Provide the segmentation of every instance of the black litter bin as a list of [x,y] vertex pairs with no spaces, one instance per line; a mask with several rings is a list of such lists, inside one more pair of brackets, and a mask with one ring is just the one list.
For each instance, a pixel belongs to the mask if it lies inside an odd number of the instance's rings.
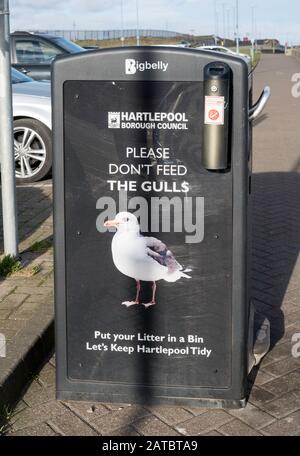
[[53,109],[54,155],[56,341],[57,371],[57,398],[64,399],[178,404],[237,407],[244,406],[252,341],[249,287],[249,203],[251,192],[251,120],[261,109],[267,94],[263,94],[257,105],[251,108],[252,79],[249,65],[244,59],[211,52],[162,47],[132,47],[89,52],[57,59],[53,66]]

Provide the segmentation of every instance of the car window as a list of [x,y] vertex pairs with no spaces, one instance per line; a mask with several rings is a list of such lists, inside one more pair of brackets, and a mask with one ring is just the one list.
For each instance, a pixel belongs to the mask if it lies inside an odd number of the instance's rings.
[[62,37],[56,37],[51,39],[64,49],[69,53],[76,53],[85,51],[85,49],[73,42],[67,40]]
[[16,39],[16,45],[15,43],[17,62],[23,64],[38,64],[49,63],[58,55],[62,53],[58,48],[50,44],[40,40],[34,38],[32,39]]
[[22,73],[18,71],[14,68],[11,69],[12,84],[15,84],[27,82],[32,82],[33,80],[33,79]]

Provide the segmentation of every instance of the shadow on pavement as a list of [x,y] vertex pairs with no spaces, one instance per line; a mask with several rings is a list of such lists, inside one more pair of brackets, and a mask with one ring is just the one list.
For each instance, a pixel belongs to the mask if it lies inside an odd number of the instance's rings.
[[277,172],[270,173],[259,173],[253,175],[253,232],[252,236],[253,242],[252,249],[253,253],[252,260],[252,297],[257,311],[268,317],[271,324],[271,350],[282,337],[285,329],[282,307],[289,305],[291,291],[299,286],[297,270],[300,266],[297,262],[300,244],[300,205],[299,201],[300,174],[296,172],[285,173]]
[[[253,215],[252,248],[253,255],[252,268],[252,297],[256,310],[267,317],[271,324],[271,350],[283,336],[285,330],[283,308],[286,309],[292,301],[292,291],[299,287],[300,264],[298,258],[300,243],[300,201],[299,197],[300,175],[297,171],[299,163],[295,167],[294,172],[281,172],[257,173],[253,175]],[[40,186],[19,187],[17,191],[18,197],[18,208],[20,231],[20,242],[30,238],[36,233],[39,239],[50,239],[52,231],[48,228],[48,234],[44,223],[52,213],[51,186],[44,187]],[[257,373],[257,367],[249,378],[251,384]]]
[[[51,220],[47,220],[52,214],[52,188],[48,181],[42,183],[25,186],[21,186],[17,187],[17,197],[18,229],[20,252],[29,247],[35,242],[49,237],[52,233]],[[2,213],[1,191],[0,194],[0,253],[3,254],[3,236]]]

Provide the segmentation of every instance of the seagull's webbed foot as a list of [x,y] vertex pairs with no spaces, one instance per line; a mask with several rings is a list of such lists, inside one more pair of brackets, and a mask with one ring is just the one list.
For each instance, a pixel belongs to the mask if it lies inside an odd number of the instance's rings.
[[152,300],[148,303],[143,303],[142,305],[146,308],[150,307],[156,304],[155,296],[156,290],[156,284],[154,280],[152,287]]
[[146,308],[150,307],[156,304],[156,302],[152,301],[148,303],[142,303],[142,305]]
[[127,307],[128,308],[134,305],[136,305],[140,303],[137,301],[125,301],[120,305],[123,305]]

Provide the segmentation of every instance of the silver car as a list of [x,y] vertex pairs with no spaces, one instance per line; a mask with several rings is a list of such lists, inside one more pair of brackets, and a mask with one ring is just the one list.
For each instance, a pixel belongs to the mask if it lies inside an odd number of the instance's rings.
[[46,176],[50,173],[52,166],[51,122],[51,86],[49,81],[42,82],[38,82],[12,68],[13,111],[14,121],[14,145],[16,178],[18,183],[30,183],[38,181]]
[[242,53],[238,53],[230,49],[223,46],[213,45],[209,45],[211,46],[205,45],[207,46],[201,46],[196,48],[196,49],[201,50],[213,51],[228,54],[233,56],[237,56],[241,57],[249,63],[251,60],[250,56],[246,54]]

